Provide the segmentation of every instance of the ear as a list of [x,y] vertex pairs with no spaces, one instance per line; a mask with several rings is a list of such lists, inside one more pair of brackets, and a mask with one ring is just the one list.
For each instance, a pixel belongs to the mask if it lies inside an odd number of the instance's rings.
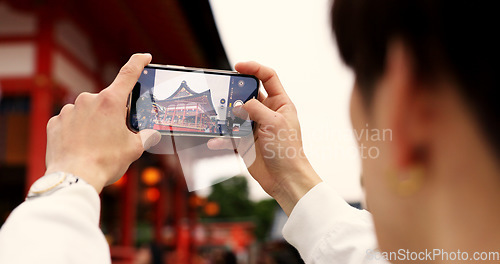
[[389,108],[386,113],[388,118],[386,123],[392,130],[392,151],[394,155],[397,168],[403,170],[415,164],[420,164],[425,163],[429,142],[432,132],[432,128],[430,124],[433,116],[435,98],[426,83],[418,78],[415,69],[414,59],[412,54],[402,41],[398,40],[394,40],[388,46],[385,71],[381,79],[386,90],[385,96],[388,96],[385,107]]

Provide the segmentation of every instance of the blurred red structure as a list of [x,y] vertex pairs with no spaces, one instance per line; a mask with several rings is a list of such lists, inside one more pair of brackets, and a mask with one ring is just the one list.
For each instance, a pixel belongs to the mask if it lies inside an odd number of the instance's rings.
[[[45,168],[46,124],[50,117],[58,113],[62,105],[72,102],[80,92],[98,92],[113,80],[121,65],[135,52],[152,52],[155,62],[210,68],[228,69],[229,65],[216,30],[208,1],[170,1],[154,0],[145,2],[129,0],[117,1],[9,0],[0,2],[0,198],[0,225],[4,221],[10,211],[21,202],[26,191],[33,182],[44,174]],[[137,239],[135,231],[141,218],[152,220],[154,242],[169,247],[177,259],[176,263],[189,263],[195,244],[192,232],[196,224],[196,215],[193,208],[188,205],[189,195],[176,158],[148,156],[132,166],[122,180],[103,192],[103,207],[102,226],[109,238],[114,263],[132,263]],[[139,178],[142,169],[151,166],[156,167],[165,172],[161,180],[150,184],[155,197],[148,201],[141,201],[141,194],[145,189]],[[20,104],[24,110],[21,114],[12,111]],[[169,239],[166,230],[173,230]]]

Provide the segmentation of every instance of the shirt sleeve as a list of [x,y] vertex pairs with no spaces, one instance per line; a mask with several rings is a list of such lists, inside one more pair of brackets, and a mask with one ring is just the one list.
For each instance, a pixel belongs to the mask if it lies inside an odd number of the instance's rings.
[[301,198],[292,211],[288,220],[283,229],[283,234],[286,240],[298,250],[305,263],[318,264],[329,263],[357,264],[366,263],[388,263],[374,255],[377,247],[376,239],[371,216],[367,211],[354,208],[348,204],[330,187],[325,183],[320,183],[311,189],[305,196]]
[[98,194],[93,187],[85,183],[71,185],[49,195],[27,200],[17,207],[11,214],[0,230],[0,263],[49,263],[53,264],[72,263],[78,264],[83,263],[111,263],[108,243],[99,227],[100,201]]

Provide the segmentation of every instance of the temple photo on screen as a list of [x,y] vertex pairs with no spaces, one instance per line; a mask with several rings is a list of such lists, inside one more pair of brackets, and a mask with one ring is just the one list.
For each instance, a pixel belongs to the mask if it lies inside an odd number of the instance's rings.
[[208,90],[198,93],[192,90],[184,80],[173,94],[167,98],[162,100],[157,99],[149,93],[144,93],[138,101],[148,102],[151,107],[148,111],[148,108],[138,107],[138,117],[139,125],[142,129],[147,128],[152,128],[157,130],[170,131],[195,132],[217,133],[217,113],[213,105],[210,90]]

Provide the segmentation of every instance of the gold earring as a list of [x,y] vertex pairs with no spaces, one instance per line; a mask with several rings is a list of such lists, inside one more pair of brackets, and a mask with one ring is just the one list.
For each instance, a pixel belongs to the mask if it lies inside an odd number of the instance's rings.
[[425,173],[425,169],[421,165],[417,165],[411,167],[408,171],[408,177],[403,179],[393,170],[389,171],[386,178],[392,190],[398,195],[402,197],[408,197],[413,195],[420,190],[422,186]]

